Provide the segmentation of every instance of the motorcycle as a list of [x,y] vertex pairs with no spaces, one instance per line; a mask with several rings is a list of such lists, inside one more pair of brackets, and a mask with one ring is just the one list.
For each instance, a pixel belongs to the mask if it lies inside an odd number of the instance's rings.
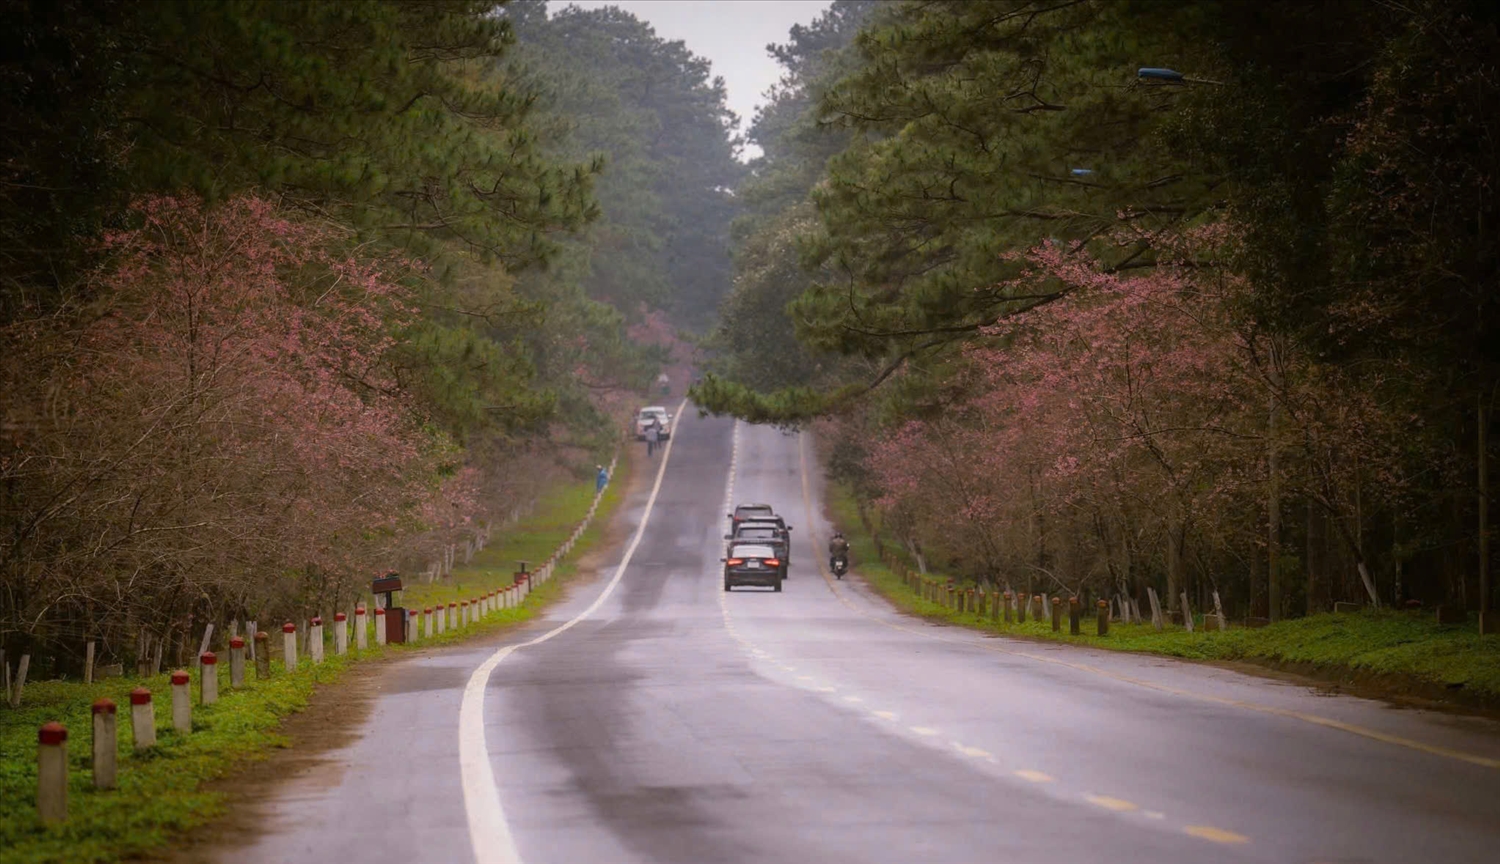
[[841,579],[848,569],[848,558],[844,555],[839,555],[832,558],[830,563],[836,578]]

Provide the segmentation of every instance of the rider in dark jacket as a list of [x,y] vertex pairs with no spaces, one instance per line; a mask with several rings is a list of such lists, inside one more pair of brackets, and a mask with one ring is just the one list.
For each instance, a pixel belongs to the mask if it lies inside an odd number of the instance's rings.
[[849,548],[849,544],[840,531],[835,531],[829,543],[830,568],[835,567],[835,561],[840,558],[847,558]]

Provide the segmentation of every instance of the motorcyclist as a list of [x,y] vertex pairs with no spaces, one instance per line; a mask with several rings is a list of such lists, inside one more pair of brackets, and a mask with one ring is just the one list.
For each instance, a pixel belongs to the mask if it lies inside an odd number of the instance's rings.
[[829,567],[836,570],[836,561],[841,558],[847,559],[849,548],[849,543],[844,537],[841,531],[835,530],[829,544]]

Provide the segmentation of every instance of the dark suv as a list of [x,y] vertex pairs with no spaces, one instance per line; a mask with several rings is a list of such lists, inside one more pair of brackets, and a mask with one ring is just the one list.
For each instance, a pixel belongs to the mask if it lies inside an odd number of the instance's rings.
[[782,591],[782,563],[772,546],[760,543],[730,543],[724,559],[724,590],[728,593],[733,587],[748,585],[770,587],[776,592]]
[[760,517],[774,517],[774,509],[770,504],[757,503],[739,504],[732,513],[727,514],[731,521],[731,526],[735,525],[747,518]]
[[785,560],[789,560],[790,554],[790,532],[794,529],[780,516],[774,515],[770,516],[758,516],[748,517],[735,525],[731,533],[736,537],[741,530],[748,528],[768,528],[773,530],[785,541],[786,547],[782,550],[785,554]]

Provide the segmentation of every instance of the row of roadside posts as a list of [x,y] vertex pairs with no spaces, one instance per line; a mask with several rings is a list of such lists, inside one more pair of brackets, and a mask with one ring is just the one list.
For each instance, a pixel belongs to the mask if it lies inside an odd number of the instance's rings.
[[[549,581],[561,559],[570,553],[595,515],[601,496],[597,494],[592,506],[567,540],[533,572],[521,561],[511,586],[447,604],[408,609],[395,605],[395,593],[402,591],[402,580],[394,572],[373,581],[372,592],[380,600],[370,614],[362,603],[353,610],[353,651],[367,650],[372,633],[375,645],[415,643],[474,625],[492,614],[521,605],[533,589]],[[38,814],[44,823],[54,824],[67,820],[67,729],[59,722],[42,724],[38,734]],[[93,704],[92,766],[94,788],[106,790],[117,787],[117,705],[110,699],[100,699]],[[130,692],[130,718],[135,750],[142,751],[157,745],[156,719],[152,691],[142,686]],[[170,676],[171,722],[175,734],[186,735],[192,732],[191,676],[187,670],[176,670]],[[210,650],[199,656],[198,705],[214,705],[219,699],[219,657]],[[247,645],[241,636],[230,639],[229,688],[237,690],[244,688]],[[269,633],[254,633],[253,660],[256,679],[269,679],[272,671]],[[307,626],[308,666],[324,662],[325,640],[322,617],[312,617]],[[296,670],[300,664],[297,625],[289,621],[282,626],[283,670]],[[342,611],[333,618],[333,650],[339,656],[351,650],[349,619]]]
[[[1025,623],[1029,617],[1039,621],[1050,619],[1053,632],[1061,632],[1063,615],[1067,615],[1070,635],[1080,635],[1084,612],[1079,596],[1066,598],[1006,590],[986,592],[978,589],[960,587],[949,581],[932,580],[910,572],[905,575],[909,587],[924,600],[940,605],[957,612],[977,615],[1006,623]],[[1111,616],[1110,603],[1100,598],[1095,605],[1095,626],[1097,635],[1108,635]]]

